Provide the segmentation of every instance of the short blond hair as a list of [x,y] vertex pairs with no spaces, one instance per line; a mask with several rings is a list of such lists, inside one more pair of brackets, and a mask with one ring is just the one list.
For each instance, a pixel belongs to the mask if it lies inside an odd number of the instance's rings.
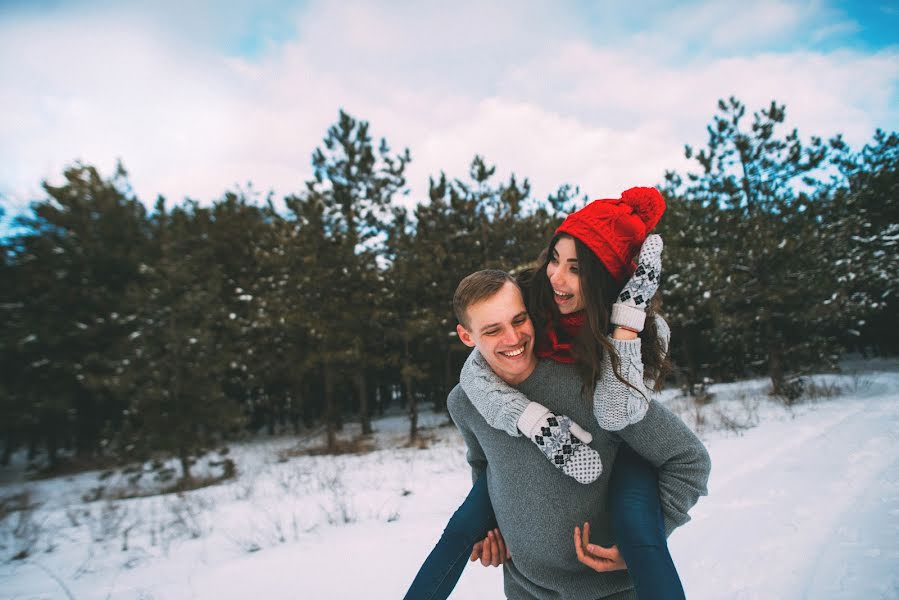
[[470,328],[467,310],[471,305],[489,298],[496,294],[508,282],[518,285],[514,278],[507,272],[496,269],[487,269],[472,273],[461,280],[456,289],[453,299],[453,309],[458,322],[466,329]]

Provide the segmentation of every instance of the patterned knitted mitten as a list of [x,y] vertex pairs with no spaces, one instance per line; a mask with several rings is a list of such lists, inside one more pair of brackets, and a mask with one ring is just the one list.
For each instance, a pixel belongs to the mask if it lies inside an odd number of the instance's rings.
[[545,407],[535,402],[531,402],[522,414],[518,422],[519,429],[534,442],[552,464],[580,483],[585,484],[595,481],[602,474],[602,465],[599,453],[588,445],[592,439],[592,435],[566,416],[554,414]]
[[626,283],[612,309],[611,324],[626,327],[639,332],[643,330],[647,306],[658,289],[661,273],[661,255],[663,247],[663,240],[657,233],[647,237],[642,246],[639,255],[636,269],[630,280]]

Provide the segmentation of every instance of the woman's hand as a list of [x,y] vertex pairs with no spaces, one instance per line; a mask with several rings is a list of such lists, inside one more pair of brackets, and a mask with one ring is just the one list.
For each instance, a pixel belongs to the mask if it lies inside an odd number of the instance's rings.
[[616,546],[608,548],[589,543],[589,523],[585,521],[582,532],[577,525],[574,530],[574,542],[577,555],[579,561],[597,572],[607,572],[627,569],[626,564]]
[[616,302],[612,308],[611,322],[613,326],[622,327],[635,332],[642,331],[644,324],[646,311],[649,303],[659,287],[661,272],[661,255],[663,248],[662,238],[655,233],[646,238],[641,248],[637,262],[637,266],[631,278],[624,286]]
[[470,559],[473,562],[480,559],[482,565],[496,567],[502,564],[511,558],[510,553],[498,528],[488,532],[488,536],[474,545]]

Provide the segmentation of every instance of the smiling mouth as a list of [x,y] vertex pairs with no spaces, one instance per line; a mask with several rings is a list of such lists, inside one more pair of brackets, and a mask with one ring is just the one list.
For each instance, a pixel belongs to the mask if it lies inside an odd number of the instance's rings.
[[554,294],[558,299],[565,300],[571,299],[574,295],[575,294],[569,294],[561,292],[557,290],[553,289]]
[[523,345],[514,350],[506,351],[500,351],[499,354],[508,357],[513,358],[519,356],[524,352],[526,344]]

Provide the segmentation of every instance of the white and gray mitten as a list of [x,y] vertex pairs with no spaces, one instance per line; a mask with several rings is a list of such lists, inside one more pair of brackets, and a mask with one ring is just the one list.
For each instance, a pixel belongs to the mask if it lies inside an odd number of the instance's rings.
[[616,326],[622,326],[640,333],[643,329],[648,304],[658,289],[661,275],[661,255],[663,247],[663,242],[661,236],[654,234],[647,237],[642,246],[638,257],[637,266],[632,276],[620,293],[617,302],[612,305],[611,323]]
[[494,372],[476,347],[470,354],[460,373],[460,385],[472,404],[491,427],[505,431],[509,435],[516,437],[522,433],[538,446],[547,458],[558,468],[581,483],[592,483],[602,474],[602,465],[599,453],[587,445],[592,441],[592,436],[568,417],[563,415],[557,416],[538,403],[532,402],[521,392],[504,381]]
[[540,404],[531,401],[518,420],[518,429],[534,442],[552,464],[580,483],[587,484],[596,480],[602,474],[602,463],[599,453],[588,445],[592,440],[592,435],[565,415],[556,415]]

